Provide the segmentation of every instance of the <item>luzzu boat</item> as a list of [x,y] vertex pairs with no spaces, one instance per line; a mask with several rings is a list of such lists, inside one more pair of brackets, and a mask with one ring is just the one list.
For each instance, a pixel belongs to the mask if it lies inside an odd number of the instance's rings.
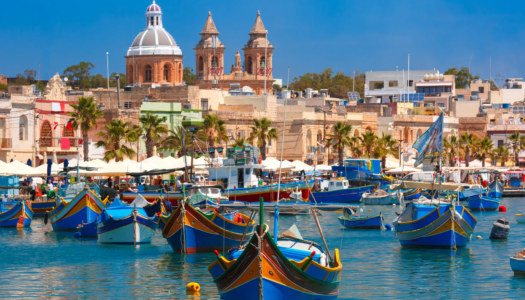
[[492,181],[488,188],[487,196],[494,198],[499,198],[503,197],[503,192],[504,188],[502,184],[499,180],[495,180],[493,181]]
[[444,203],[432,204],[428,204],[410,203],[398,217],[393,222],[396,234],[402,246],[431,247],[441,247],[452,248],[465,246],[470,240],[477,222],[476,218],[463,206]]
[[33,212],[28,201],[23,201],[9,202],[5,203],[0,201],[0,227],[21,227],[30,226],[33,216]]
[[421,196],[421,189],[415,188],[413,189],[411,189],[403,190],[403,199],[406,200],[416,200],[420,198]]
[[469,209],[470,209],[474,211],[493,211],[498,209],[500,204],[500,198],[495,198],[487,196],[482,195],[478,195],[480,196],[474,198],[470,198],[468,203]]
[[183,205],[179,205],[175,211],[169,216],[162,216],[159,220],[159,225],[162,229],[162,234],[175,252],[191,253],[204,252],[210,252],[219,248],[230,249],[234,247],[238,247],[241,242],[247,240],[252,233],[255,222],[245,215],[237,212],[223,215],[214,209],[208,210],[202,210],[193,206],[186,201],[183,201]]
[[128,244],[133,244],[150,243],[157,226],[157,217],[148,217],[144,208],[134,206],[130,206],[122,203],[118,197],[102,213],[97,227],[98,239],[99,243]]
[[76,230],[79,225],[85,223],[90,223],[95,221],[106,207],[107,201],[102,201],[88,185],[85,185],[83,190],[80,191],[72,200],[68,202],[62,198],[62,200],[53,211],[50,212],[48,218],[51,223],[54,230],[59,231]]
[[277,245],[270,235],[266,224],[260,224],[257,228],[246,247],[237,257],[229,260],[220,255],[208,268],[217,286],[221,299],[337,299],[339,292],[339,287],[342,269],[342,265],[339,259],[339,252],[336,248],[333,262],[326,262],[325,255],[320,247],[312,247],[312,243],[308,244],[311,248],[301,246],[300,242],[279,239]]

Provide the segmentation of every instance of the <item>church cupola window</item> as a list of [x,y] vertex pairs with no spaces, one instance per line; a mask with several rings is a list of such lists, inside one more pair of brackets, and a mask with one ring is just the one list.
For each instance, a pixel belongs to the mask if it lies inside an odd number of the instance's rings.
[[249,56],[246,61],[246,71],[248,74],[252,74],[253,70],[252,72],[252,60],[251,56]]
[[147,65],[145,68],[145,81],[147,82],[151,82],[152,80],[152,69],[150,65]]
[[266,64],[266,61],[264,55],[262,58],[261,56],[260,63],[260,68],[265,68]]
[[169,64],[165,64],[167,65],[164,65],[163,72],[163,77],[164,81],[170,81],[169,79],[170,69],[171,69]]

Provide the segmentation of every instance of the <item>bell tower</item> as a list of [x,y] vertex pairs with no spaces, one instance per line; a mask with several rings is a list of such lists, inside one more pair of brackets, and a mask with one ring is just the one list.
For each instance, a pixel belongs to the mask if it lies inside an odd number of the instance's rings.
[[[272,68],[273,45],[268,41],[267,37],[268,33],[263,24],[259,11],[258,10],[255,22],[249,34],[250,38],[249,40],[243,49],[244,53],[244,70],[247,75],[258,81],[266,79],[267,82],[266,87],[266,93],[271,93],[273,81]],[[259,93],[265,93],[264,88],[259,91]]]
[[200,34],[201,38],[197,45],[194,47],[196,58],[196,78],[197,82],[204,81],[222,80],[224,73],[224,53],[225,47],[218,38],[219,33],[212,18],[211,12],[209,12],[207,19]]

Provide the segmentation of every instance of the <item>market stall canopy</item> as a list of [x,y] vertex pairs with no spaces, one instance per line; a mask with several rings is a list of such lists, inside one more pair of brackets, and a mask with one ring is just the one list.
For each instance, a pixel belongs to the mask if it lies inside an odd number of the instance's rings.
[[[39,176],[40,172],[36,169],[25,164],[21,162],[15,160],[5,165],[5,170],[2,171],[6,173],[6,175],[27,176]],[[46,164],[46,168],[43,175],[46,175],[47,171],[47,166]]]
[[290,170],[296,168],[290,162],[286,160],[282,161],[281,165],[280,161],[274,158],[266,158],[268,159],[262,161],[263,168],[261,169],[266,170],[274,171],[280,169],[278,168]]
[[407,166],[400,166],[402,167],[398,167],[384,172],[387,173],[391,174],[394,173],[405,173],[414,172],[418,172],[422,171],[421,169]]
[[324,165],[320,164],[322,165],[317,165],[315,168],[315,170],[320,171],[327,172],[332,171],[332,167],[327,165]]
[[295,171],[303,171],[305,172],[310,171],[314,169],[313,166],[311,166],[303,162],[298,160],[294,160],[291,164],[295,167],[294,170]]

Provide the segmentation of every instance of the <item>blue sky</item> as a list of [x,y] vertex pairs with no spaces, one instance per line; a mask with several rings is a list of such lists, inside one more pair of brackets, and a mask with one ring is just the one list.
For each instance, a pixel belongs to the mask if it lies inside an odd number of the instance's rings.
[[[411,53],[411,69],[438,69],[442,72],[453,66],[470,66],[473,73],[489,78],[489,57],[492,57],[492,77],[497,79],[499,84],[505,77],[525,77],[525,1],[425,1],[367,1],[297,0],[265,1],[157,0],[164,13],[164,26],[173,36],[183,51],[185,66],[195,67],[194,48],[209,10],[211,11],[222,41],[227,46],[225,66],[233,64],[235,51],[245,46],[258,9],[269,34],[269,40],[274,46],[274,77],[286,79],[287,67],[291,68],[291,78],[309,72],[319,72],[327,68],[350,74],[355,68],[361,71],[407,69],[407,54]],[[2,31],[0,46],[0,75],[13,76],[27,68],[40,69],[42,79],[47,79],[57,72],[61,73],[66,67],[81,61],[89,61],[95,64],[94,73],[105,73],[106,51],[110,51],[110,72],[125,72],[124,56],[133,39],[145,27],[145,11],[150,2],[145,0],[92,0],[88,1],[42,0],[6,1],[0,13],[0,27]]]

